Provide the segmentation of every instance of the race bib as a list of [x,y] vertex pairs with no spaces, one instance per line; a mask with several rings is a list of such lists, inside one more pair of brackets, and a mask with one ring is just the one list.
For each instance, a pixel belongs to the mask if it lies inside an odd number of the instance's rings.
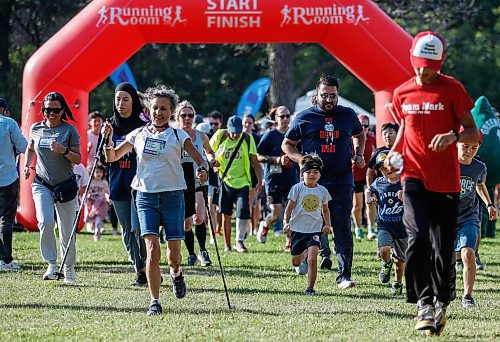
[[150,138],[148,137],[145,142],[145,144],[143,152],[145,154],[155,155],[159,155],[164,149],[166,144],[166,141],[158,139]]
[[52,137],[48,138],[41,138],[38,145],[40,149],[50,149],[50,146],[53,141],[56,141],[56,139]]

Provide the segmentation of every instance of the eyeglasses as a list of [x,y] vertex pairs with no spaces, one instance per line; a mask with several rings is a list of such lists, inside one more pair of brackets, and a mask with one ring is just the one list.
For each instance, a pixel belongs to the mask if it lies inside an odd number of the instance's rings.
[[194,118],[194,114],[180,114],[180,117],[183,118],[188,118],[186,117],[190,118]]
[[219,126],[219,123],[217,122],[210,122],[210,126]]
[[55,108],[45,107],[47,108],[43,108],[43,112],[47,114],[50,114],[51,112],[55,114],[60,114],[60,112],[64,109],[60,107],[59,108]]
[[320,94],[320,96],[323,100],[327,100],[329,98],[333,100],[337,99],[338,97],[338,93],[332,93],[330,94],[326,93],[322,93],[324,94]]
[[292,116],[290,114],[287,114],[278,116],[276,117],[283,118],[289,118]]
[[371,126],[369,125],[362,125],[363,128],[368,128]]

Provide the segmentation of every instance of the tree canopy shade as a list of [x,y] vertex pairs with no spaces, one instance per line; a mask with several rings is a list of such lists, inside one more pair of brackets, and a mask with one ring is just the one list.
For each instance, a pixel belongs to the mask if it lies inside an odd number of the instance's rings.
[[[365,0],[354,1],[348,5],[333,3],[329,0],[307,1],[295,1],[292,5],[285,1],[239,0],[208,0],[204,2],[180,0],[170,2],[145,0],[97,0],[92,2],[33,54],[25,68],[23,78],[23,129],[26,134],[30,125],[41,118],[41,100],[48,91],[59,91],[65,96],[78,120],[76,124],[81,135],[82,146],[86,144],[86,135],[89,92],[105,79],[109,74],[147,43],[177,43],[318,42],[375,93],[377,119],[381,122],[392,120],[383,105],[391,98],[393,88],[412,75],[408,54],[412,37],[395,23],[371,1]],[[27,227],[35,227],[36,219],[27,181],[21,181],[19,221]]]

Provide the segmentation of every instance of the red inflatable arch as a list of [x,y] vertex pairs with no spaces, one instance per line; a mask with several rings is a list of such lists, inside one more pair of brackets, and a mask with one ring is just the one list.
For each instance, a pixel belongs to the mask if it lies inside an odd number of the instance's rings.
[[[412,38],[373,3],[367,0],[314,0],[209,0],[203,1],[181,0],[94,0],[39,49],[30,59],[25,68],[23,78],[22,132],[27,136],[30,124],[41,119],[41,100],[48,91],[57,91],[63,93],[78,120],[76,124],[81,135],[82,146],[86,146],[86,137],[89,93],[145,44],[154,43],[229,43],[308,42],[321,44],[327,50],[374,92],[376,116],[379,124],[392,120],[384,106],[391,98],[393,89],[412,74],[408,53]],[[17,220],[30,230],[36,230],[37,223],[30,186],[32,179],[21,181],[20,205]]]

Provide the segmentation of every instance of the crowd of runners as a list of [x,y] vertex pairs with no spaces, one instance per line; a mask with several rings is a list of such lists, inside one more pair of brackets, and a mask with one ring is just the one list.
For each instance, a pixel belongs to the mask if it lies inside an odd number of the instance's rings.
[[[76,283],[76,243],[68,243],[80,200],[85,202],[84,223],[97,241],[101,239],[105,221],[110,221],[116,236],[120,225],[124,248],[135,270],[134,286],[148,286],[151,296],[147,315],[162,314],[159,286],[163,279],[160,272],[162,245],[166,245],[174,296],[181,298],[187,294],[182,267],[212,266],[207,244],[222,234],[225,252],[252,253],[244,242],[253,238],[263,245],[273,235],[286,235],[283,253],[291,253],[291,263],[299,275],[307,275],[306,296],[315,295],[314,287],[318,269],[337,270],[337,287],[343,290],[356,286],[352,278],[354,240],[377,239],[378,248],[374,253],[381,260],[380,283],[389,283],[393,266],[395,275],[390,290],[394,295],[406,294],[406,300],[418,306],[416,329],[439,335],[446,324],[446,308],[455,297],[456,269],[463,272],[462,306],[469,308],[476,306],[472,294],[477,266],[483,268],[479,255],[481,200],[491,220],[496,218],[497,210],[484,185],[487,175],[486,166],[475,156],[483,140],[470,113],[473,103],[460,82],[440,72],[445,52],[444,41],[433,32],[422,32],[414,38],[410,58],[416,75],[395,90],[392,106],[396,121],[383,124],[380,128],[382,141],[378,149],[368,118],[338,104],[340,81],[329,75],[319,78],[311,107],[293,116],[286,106],[273,107],[267,114],[267,124],[258,124],[252,115],[224,117],[216,110],[204,118],[188,100],[181,101],[173,89],[163,85],[152,86],[140,94],[130,83],[122,83],[115,88],[113,114],[108,122],[98,110],[89,114],[88,146],[81,146],[78,131],[70,122],[75,120],[63,94],[52,92],[45,95],[42,106],[43,120],[31,125],[28,137],[23,137],[16,123],[6,115],[7,102],[0,98],[0,137],[12,141],[0,147],[1,170],[0,174],[1,270],[20,270],[12,257],[12,232],[19,184],[16,156],[25,153],[21,174],[26,180],[35,172],[32,190],[40,235],[40,252],[48,267],[42,278],[49,281],[57,278],[57,245],[54,231],[56,223],[59,230],[59,249],[68,254],[63,266],[65,283]],[[82,148],[87,148],[88,160],[81,162]],[[215,236],[206,228],[211,220]],[[183,239],[187,255],[181,256]],[[88,184],[88,196],[80,199]],[[95,171],[88,176],[95,162]]]

